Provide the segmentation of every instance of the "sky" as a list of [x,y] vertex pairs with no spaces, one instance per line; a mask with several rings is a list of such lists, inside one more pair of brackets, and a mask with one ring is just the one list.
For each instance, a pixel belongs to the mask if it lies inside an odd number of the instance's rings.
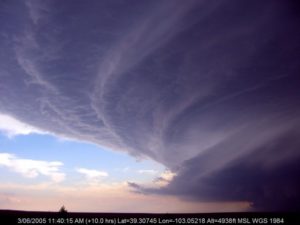
[[300,209],[300,106],[300,62],[299,3],[287,0],[231,0],[186,0],[184,4],[178,0],[149,1],[145,0],[87,1],[80,0],[68,1],[2,0],[0,4],[0,209],[57,210],[64,204],[69,211],[118,212],[216,212],[239,211],[296,211]]

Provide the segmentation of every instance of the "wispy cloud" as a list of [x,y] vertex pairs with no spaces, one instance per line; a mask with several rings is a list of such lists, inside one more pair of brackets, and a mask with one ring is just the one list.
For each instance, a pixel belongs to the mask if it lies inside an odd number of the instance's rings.
[[37,133],[42,134],[46,133],[45,131],[41,131],[40,129],[33,127],[18,120],[8,115],[0,114],[0,132],[4,133],[6,135],[11,138],[18,135],[27,135],[33,133]]
[[65,174],[59,171],[59,169],[63,164],[62,162],[56,161],[50,161],[52,162],[37,160],[19,158],[12,154],[8,153],[0,153],[0,166],[6,167],[7,168],[17,173],[18,173],[27,178],[35,178],[39,176],[39,175],[43,175],[48,177],[54,182],[60,182],[64,180],[65,178]]
[[48,7],[46,5],[50,3],[46,1],[41,2],[37,2],[30,0],[29,0],[25,2],[25,3],[28,9],[30,18],[31,18],[32,22],[36,25],[38,24],[39,20],[43,18],[45,16],[45,12],[47,12]]
[[[164,165],[176,175],[171,179],[160,177],[167,185],[157,192],[195,199],[205,198],[210,201],[219,201],[227,197],[231,200],[241,198],[254,202],[265,193],[266,186],[273,186],[268,180],[277,180],[276,185],[279,194],[269,191],[270,199],[276,199],[278,204],[269,204],[270,207],[292,200],[300,203],[300,182],[296,183],[299,169],[290,166],[292,161],[299,161],[299,141],[300,113],[299,70],[299,8],[290,1],[202,1],[186,0],[184,5],[179,1],[134,1],[130,7],[124,1],[94,1],[89,4],[78,1],[74,2],[53,0],[50,4],[16,3],[6,2],[0,14],[8,19],[0,25],[0,111],[40,129],[68,137],[91,142],[138,157],[150,158]],[[231,167],[235,167],[242,177],[254,174],[257,168],[262,168],[260,181],[253,179],[253,184],[244,186],[244,179],[234,179],[234,185],[253,195],[247,196],[240,195],[230,187],[226,188],[231,194],[225,193],[226,177],[236,177]],[[5,116],[0,126],[2,130],[11,135],[33,132],[31,128],[18,124],[11,127],[7,121],[16,124]],[[106,176],[105,172],[80,168],[79,172],[88,179],[99,181]],[[298,188],[292,199],[285,194],[286,178],[290,178],[288,190]],[[278,168],[285,172],[289,171],[290,176],[276,176]],[[267,210],[269,201],[265,201]]]
[[136,171],[140,174],[150,175],[154,175],[158,173],[158,171],[150,169],[143,169]]
[[85,176],[85,177],[89,183],[90,184],[98,184],[101,180],[102,182],[103,178],[108,177],[108,173],[104,171],[95,170],[91,169],[81,168],[77,168],[76,171],[81,174]]

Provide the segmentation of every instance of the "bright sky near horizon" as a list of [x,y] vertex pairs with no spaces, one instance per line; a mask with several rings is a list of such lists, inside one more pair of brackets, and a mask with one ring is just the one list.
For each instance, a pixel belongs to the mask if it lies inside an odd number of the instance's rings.
[[[157,163],[152,160],[139,160],[130,156],[123,152],[118,152],[103,148],[95,144],[67,138],[55,136],[45,132],[35,132],[35,129],[30,130],[24,126],[20,126],[13,130],[11,124],[6,124],[10,126],[5,132],[5,127],[2,127],[1,143],[1,149],[2,153],[6,148],[8,154],[11,154],[18,158],[24,159],[28,158],[29,159],[43,161],[60,161],[63,165],[56,166],[59,168],[70,173],[78,172],[78,168],[83,168],[100,171],[107,175],[99,176],[111,182],[129,181],[133,173],[135,181],[146,181],[162,173],[164,169],[162,165]],[[29,132],[25,134],[27,129]]]
[[[37,210],[56,211],[61,205],[65,205],[69,211],[87,211],[100,212],[107,211],[130,212],[190,212],[223,210],[225,205],[228,211],[242,210],[248,207],[248,203],[229,203],[225,204],[213,203],[207,205],[182,201],[168,196],[157,205],[159,196],[146,196],[132,192],[127,182],[156,186],[165,185],[163,181],[159,182],[157,178],[171,179],[172,173],[167,171],[164,166],[149,159],[138,159],[122,152],[118,152],[103,148],[95,144],[69,139],[38,130],[9,116],[0,114],[0,181],[0,205],[2,209]],[[173,202],[173,206],[168,205]]]

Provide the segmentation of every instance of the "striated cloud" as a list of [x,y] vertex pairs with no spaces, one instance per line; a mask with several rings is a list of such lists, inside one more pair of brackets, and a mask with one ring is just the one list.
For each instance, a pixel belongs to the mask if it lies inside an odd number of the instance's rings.
[[239,200],[253,203],[253,210],[294,210],[299,208],[299,184],[298,180],[300,107],[299,76],[299,5],[293,1],[198,1],[188,0],[183,4],[179,1],[133,1],[129,4],[124,1],[63,2],[59,1],[31,2],[6,1],[1,3],[0,16],[0,112],[39,129],[66,137],[89,141],[114,150],[126,152],[136,157],[150,158],[163,164],[176,176],[161,188],[151,189],[133,184],[135,188],[147,193],[171,194],[200,201],[224,201]]

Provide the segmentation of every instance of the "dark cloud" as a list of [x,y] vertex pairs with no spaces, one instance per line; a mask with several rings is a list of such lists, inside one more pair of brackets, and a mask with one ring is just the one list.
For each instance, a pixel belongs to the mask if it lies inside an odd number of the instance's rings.
[[[300,198],[299,187],[300,189],[300,180],[298,176],[300,169],[299,161],[300,159],[299,147],[300,143],[298,130],[289,130],[258,146],[256,146],[248,153],[231,160],[224,164],[228,157],[226,153],[231,144],[225,142],[194,158],[184,162],[178,172],[177,176],[172,180],[168,186],[159,189],[142,187],[136,184],[129,185],[137,192],[140,193],[170,194],[194,201],[240,201],[247,201],[253,204],[251,210],[264,211],[298,211],[300,208],[299,202]],[[237,136],[234,136],[229,142],[233,142]]]
[[[297,185],[299,141],[299,112],[300,108],[299,69],[300,36],[299,29],[299,5],[293,1],[187,1],[183,4],[179,1],[135,1],[123,1],[74,1],[70,2],[52,1],[1,1],[0,13],[0,112],[11,115],[38,128],[66,136],[85,140],[141,157],[149,157],[165,165],[178,174],[168,187],[153,192],[178,195],[200,200],[218,201],[245,200],[252,202],[259,209],[271,209],[266,205],[277,205],[290,199],[289,195],[298,197]],[[285,193],[285,189],[292,190],[274,199],[275,204],[268,200],[278,192]],[[239,190],[233,193],[233,185]],[[282,209],[290,209],[284,203]]]

